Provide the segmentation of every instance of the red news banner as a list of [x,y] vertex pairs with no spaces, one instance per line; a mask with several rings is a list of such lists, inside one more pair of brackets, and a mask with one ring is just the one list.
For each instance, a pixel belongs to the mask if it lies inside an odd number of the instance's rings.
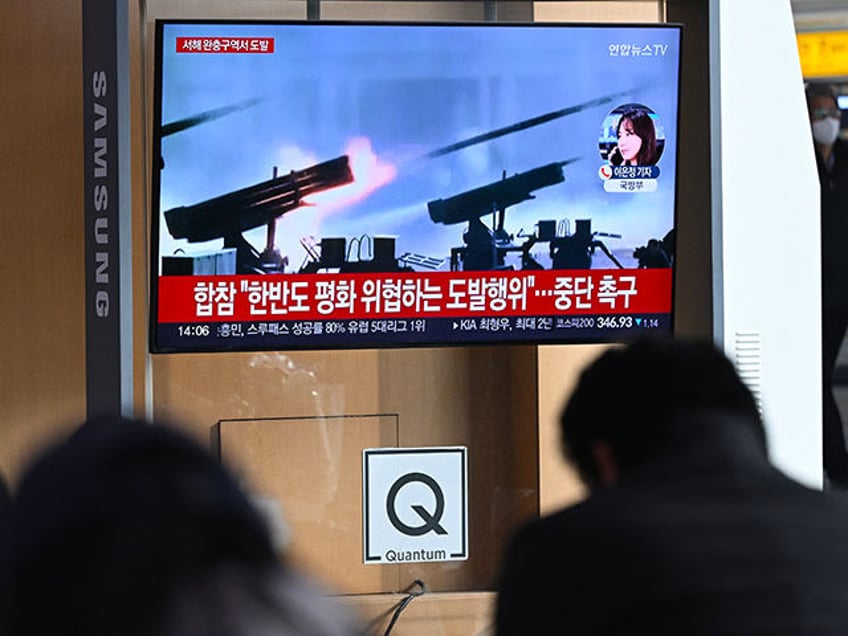
[[275,46],[274,37],[176,37],[176,53],[274,53]]
[[316,320],[496,316],[608,315],[613,314],[662,314],[671,312],[672,269],[616,269],[612,270],[550,270],[507,272],[420,273],[237,275],[213,276],[163,276],[159,278],[158,317],[160,323],[173,323],[272,320]]

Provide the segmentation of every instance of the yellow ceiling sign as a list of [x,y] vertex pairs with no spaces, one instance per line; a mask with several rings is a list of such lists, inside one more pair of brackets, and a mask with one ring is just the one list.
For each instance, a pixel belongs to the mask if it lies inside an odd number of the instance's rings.
[[801,65],[802,75],[805,79],[812,78],[827,78],[848,77],[848,30],[801,33],[797,34],[797,40]]

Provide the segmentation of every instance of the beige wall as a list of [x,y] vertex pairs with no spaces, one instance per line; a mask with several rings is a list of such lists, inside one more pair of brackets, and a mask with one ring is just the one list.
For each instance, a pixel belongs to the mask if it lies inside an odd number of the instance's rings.
[[3,151],[0,155],[0,219],[0,253],[2,289],[0,320],[0,472],[13,482],[31,452],[85,413],[84,356],[83,189],[81,28],[79,2],[60,0],[0,3],[2,84],[0,104],[0,126]]
[[539,21],[610,22],[614,21],[623,22],[657,22],[663,20],[664,3],[658,0],[566,0],[546,0],[542,2],[534,2],[534,20]]

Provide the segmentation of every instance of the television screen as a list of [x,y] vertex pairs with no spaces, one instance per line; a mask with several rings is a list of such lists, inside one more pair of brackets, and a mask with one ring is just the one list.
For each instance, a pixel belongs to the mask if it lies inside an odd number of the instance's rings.
[[672,331],[680,28],[673,25],[635,25],[167,21],[157,21],[152,193],[151,348],[152,352],[315,349],[501,343],[576,343],[617,341],[647,330]]

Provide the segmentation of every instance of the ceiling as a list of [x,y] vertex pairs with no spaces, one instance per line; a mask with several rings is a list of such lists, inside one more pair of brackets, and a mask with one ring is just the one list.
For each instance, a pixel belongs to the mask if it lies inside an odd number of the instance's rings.
[[848,2],[844,0],[790,0],[797,31],[807,31],[848,28]]

